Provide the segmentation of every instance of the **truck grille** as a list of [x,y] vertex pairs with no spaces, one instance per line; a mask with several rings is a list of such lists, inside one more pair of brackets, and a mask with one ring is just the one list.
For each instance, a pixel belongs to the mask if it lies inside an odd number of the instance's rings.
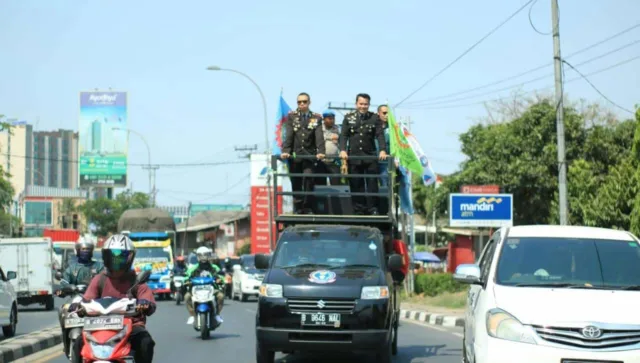
[[287,299],[287,306],[292,313],[311,312],[343,313],[351,313],[355,306],[355,300],[351,299],[352,300],[316,299]]
[[640,330],[635,329],[631,330],[618,329],[614,330],[610,329],[601,329],[601,335],[596,338],[587,338],[582,333],[582,329],[578,328],[533,326],[539,336],[544,340],[558,344],[587,349],[606,349],[634,345],[640,343]]

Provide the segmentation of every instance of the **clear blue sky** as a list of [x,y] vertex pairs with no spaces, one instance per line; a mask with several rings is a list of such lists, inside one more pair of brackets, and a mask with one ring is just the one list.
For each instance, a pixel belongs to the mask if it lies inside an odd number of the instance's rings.
[[[237,160],[234,145],[257,144],[264,148],[264,129],[259,95],[248,81],[232,73],[204,71],[209,64],[238,69],[252,76],[265,92],[270,120],[273,125],[281,87],[291,107],[298,92],[310,92],[313,110],[321,112],[328,102],[352,102],[359,91],[372,94],[372,103],[398,102],[527,1],[526,0],[376,1],[248,1],[226,2],[207,1],[171,2],[145,1],[0,0],[0,113],[36,124],[38,130],[78,129],[78,92],[96,88],[128,91],[130,128],[147,135],[154,163],[169,163]],[[552,38],[533,31],[525,10],[409,101],[426,100],[489,83],[552,61]],[[438,173],[451,173],[462,159],[456,134],[465,131],[474,120],[487,114],[479,101],[509,96],[509,90],[472,98],[458,99],[550,74],[546,79],[521,86],[525,91],[553,85],[552,66],[535,73],[479,91],[435,101],[437,105],[396,109],[398,116],[412,117],[414,130]],[[640,22],[640,0],[560,0],[562,49],[565,56]],[[248,178],[225,196],[210,197],[243,179],[249,172],[249,164],[200,168],[160,168],[157,174],[158,202],[175,206],[187,202],[248,203]],[[640,101],[640,59],[588,78],[607,96],[629,110]],[[627,34],[568,60],[575,65],[640,38],[640,27]],[[640,43],[580,67],[581,73],[588,73],[640,55]],[[550,29],[550,0],[539,0],[532,11],[533,24],[544,33]],[[573,81],[564,88],[571,98],[606,102],[583,81]],[[139,138],[130,135],[130,163],[146,163],[146,149]],[[148,191],[147,172],[132,165],[129,172],[135,190]],[[573,71],[566,70],[568,80],[577,76]],[[613,108],[623,117],[630,116]]]

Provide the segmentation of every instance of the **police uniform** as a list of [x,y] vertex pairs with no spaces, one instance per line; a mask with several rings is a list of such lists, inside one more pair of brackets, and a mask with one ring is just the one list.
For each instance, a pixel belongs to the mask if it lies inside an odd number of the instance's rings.
[[[309,111],[304,113],[298,109],[288,115],[286,123],[285,137],[282,149],[282,153],[301,155],[310,155],[325,154],[325,148],[321,117]],[[314,185],[314,181],[312,176],[315,165],[315,160],[307,159],[297,159],[294,157],[291,162],[290,173],[300,173],[309,174],[309,177],[291,177],[292,191],[297,192],[305,191],[312,192]],[[294,210],[298,213],[311,213],[314,198],[312,195],[294,195]]]
[[[381,121],[377,115],[371,112],[367,112],[363,114],[354,111],[345,115],[342,126],[340,141],[340,149],[347,152],[349,156],[377,156],[379,152],[383,151],[387,152],[383,129]],[[378,163],[376,160],[349,160],[349,174],[379,174]],[[368,193],[378,193],[378,178],[355,178],[349,178],[351,192],[357,193],[361,193],[365,192],[365,184]],[[373,197],[353,196],[354,209],[358,215],[367,211],[373,214],[377,214],[378,198]],[[379,151],[376,146],[376,139],[379,146]]]

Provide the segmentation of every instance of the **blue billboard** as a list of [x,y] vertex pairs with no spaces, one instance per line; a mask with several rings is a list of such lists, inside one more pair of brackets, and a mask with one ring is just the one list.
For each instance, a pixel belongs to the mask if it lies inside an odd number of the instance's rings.
[[500,227],[513,225],[513,194],[471,194],[453,193],[449,195],[449,225],[452,227]]

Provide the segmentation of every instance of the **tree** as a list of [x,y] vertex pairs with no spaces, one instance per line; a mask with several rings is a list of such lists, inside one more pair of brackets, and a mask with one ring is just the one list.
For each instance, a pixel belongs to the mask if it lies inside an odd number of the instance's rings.
[[147,194],[138,192],[133,192],[126,190],[117,195],[115,199],[111,200],[106,198],[100,198],[88,201],[83,205],[81,209],[88,222],[96,225],[97,230],[96,234],[99,236],[106,236],[111,233],[115,233],[117,229],[117,224],[119,219],[123,212],[129,209],[150,208],[149,198]]

